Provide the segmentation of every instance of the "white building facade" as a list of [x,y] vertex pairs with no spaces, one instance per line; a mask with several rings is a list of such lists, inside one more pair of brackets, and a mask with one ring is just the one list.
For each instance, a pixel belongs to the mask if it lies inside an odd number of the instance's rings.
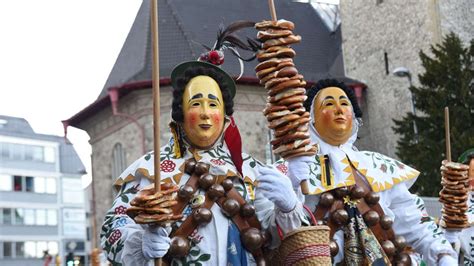
[[84,201],[81,177],[85,174],[84,167],[72,145],[61,137],[35,133],[25,119],[5,116],[0,116],[0,265],[37,265],[44,260],[45,251],[52,256],[51,266],[56,262],[56,255],[63,266],[67,256],[70,252],[85,264],[86,260],[85,243],[86,239]]

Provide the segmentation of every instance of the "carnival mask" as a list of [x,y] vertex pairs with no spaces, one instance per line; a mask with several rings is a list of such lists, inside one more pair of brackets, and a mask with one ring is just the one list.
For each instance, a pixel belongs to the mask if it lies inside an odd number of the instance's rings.
[[184,123],[183,127],[187,138],[191,145],[203,149],[210,148],[218,139],[223,131],[224,121],[224,104],[221,91],[216,81],[208,76],[196,76],[189,81],[185,88],[182,102],[184,117]]
[[471,158],[469,164],[469,170],[468,174],[469,174],[470,185],[471,191],[474,191],[474,158]]
[[352,131],[352,122],[353,112],[351,103],[345,92],[341,89],[336,87],[329,87],[322,90],[317,94],[313,104],[314,120],[314,126],[322,139],[329,144],[336,146],[343,144],[350,138]]

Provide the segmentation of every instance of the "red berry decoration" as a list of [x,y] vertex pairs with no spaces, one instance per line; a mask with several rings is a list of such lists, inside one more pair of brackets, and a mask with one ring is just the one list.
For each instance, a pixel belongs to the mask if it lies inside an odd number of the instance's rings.
[[174,171],[174,170],[176,166],[176,165],[173,161],[169,160],[164,160],[160,165],[161,171],[166,172],[170,172]]
[[125,214],[126,212],[126,207],[122,205],[120,206],[119,206],[114,209],[114,213],[118,215],[121,214]]
[[120,231],[121,230],[114,230],[112,234],[109,238],[109,242],[110,244],[114,244],[122,235]]
[[277,169],[284,174],[287,174],[288,171],[288,167],[284,164],[280,164],[276,166]]

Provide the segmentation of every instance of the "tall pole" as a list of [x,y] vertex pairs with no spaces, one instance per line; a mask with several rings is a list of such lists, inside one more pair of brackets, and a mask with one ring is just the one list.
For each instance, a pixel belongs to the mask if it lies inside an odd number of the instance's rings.
[[[158,4],[157,0],[151,0],[151,19],[152,41],[152,69],[153,89],[153,124],[154,156],[154,182],[155,192],[160,192],[160,185],[161,181],[160,172],[160,99],[159,76],[159,47],[158,24]],[[161,258],[157,258],[155,261],[155,266],[161,266],[162,262]]]
[[445,107],[444,111],[445,119],[445,128],[446,154],[446,159],[449,163],[451,160],[451,151],[450,138],[450,134],[449,109],[448,107]]

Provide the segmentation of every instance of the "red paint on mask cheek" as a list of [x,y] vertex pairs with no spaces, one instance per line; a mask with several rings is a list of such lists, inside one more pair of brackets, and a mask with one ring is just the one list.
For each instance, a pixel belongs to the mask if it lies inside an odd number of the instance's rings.
[[198,113],[191,111],[187,114],[187,119],[186,119],[188,123],[192,126],[195,126],[198,122]]
[[217,124],[221,123],[222,119],[222,115],[220,113],[216,113],[211,115],[213,123],[216,124]]

